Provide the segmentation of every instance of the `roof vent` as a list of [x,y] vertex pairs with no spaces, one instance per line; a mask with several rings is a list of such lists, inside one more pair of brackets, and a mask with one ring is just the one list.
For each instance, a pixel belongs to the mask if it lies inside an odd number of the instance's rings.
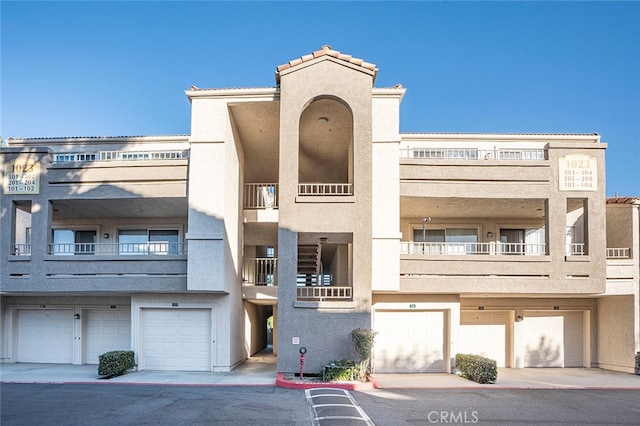
[[330,45],[326,44],[322,46],[321,49],[324,50],[330,50],[332,49]]

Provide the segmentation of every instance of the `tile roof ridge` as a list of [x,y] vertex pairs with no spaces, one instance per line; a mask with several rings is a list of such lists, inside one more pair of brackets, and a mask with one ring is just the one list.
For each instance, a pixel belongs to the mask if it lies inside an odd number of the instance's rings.
[[280,74],[280,72],[317,58],[324,56],[329,56],[367,69],[374,72],[378,72],[375,64],[367,62],[359,58],[355,58],[351,55],[342,53],[342,52],[335,50],[329,45],[325,43],[320,50],[315,51],[310,54],[304,55],[298,58],[293,59],[286,63],[278,66],[276,69],[276,73]]

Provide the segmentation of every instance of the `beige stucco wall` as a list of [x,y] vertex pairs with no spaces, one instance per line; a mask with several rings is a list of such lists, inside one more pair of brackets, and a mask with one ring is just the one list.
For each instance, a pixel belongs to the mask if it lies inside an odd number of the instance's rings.
[[400,137],[399,130],[399,112],[400,102],[404,93],[404,89],[374,89],[372,107],[373,111],[372,118],[372,215],[372,290],[396,291],[399,287],[400,266],[398,253],[400,236],[399,231],[400,206],[399,199],[399,175],[400,171],[399,154]]
[[[278,371],[298,371],[299,345],[293,344],[293,337],[299,337],[302,345],[309,348],[308,367],[318,372],[322,365],[334,359],[351,356],[348,332],[357,327],[368,328],[370,324],[371,272],[371,239],[372,113],[371,98],[372,72],[324,58],[281,72],[280,107],[280,194],[278,254],[279,258],[278,279],[279,312],[278,319]],[[298,197],[299,153],[300,117],[306,106],[316,98],[327,96],[340,100],[351,110],[353,127],[353,196],[341,197]],[[296,297],[297,231],[327,233],[352,233],[353,276],[353,304],[349,308],[332,310],[296,308],[294,304]],[[339,334],[333,324],[341,324]]]
[[598,350],[597,365],[601,368],[634,373],[635,354],[638,349],[637,345],[638,337],[638,318],[637,305],[634,301],[634,296],[611,296],[598,298],[598,319],[597,346]]

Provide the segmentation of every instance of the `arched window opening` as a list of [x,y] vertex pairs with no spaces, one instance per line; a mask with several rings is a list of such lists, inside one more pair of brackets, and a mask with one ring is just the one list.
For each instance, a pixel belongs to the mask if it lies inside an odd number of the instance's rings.
[[322,97],[311,102],[303,112],[300,118],[299,135],[298,179],[299,185],[298,195],[353,195],[353,116],[349,108],[342,102],[334,98]]

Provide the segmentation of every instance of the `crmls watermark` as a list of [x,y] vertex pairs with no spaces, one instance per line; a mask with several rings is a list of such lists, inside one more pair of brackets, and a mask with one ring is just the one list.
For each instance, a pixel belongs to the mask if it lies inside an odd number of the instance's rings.
[[427,416],[429,423],[456,424],[473,424],[478,423],[479,420],[477,411],[460,411],[456,412],[452,411],[429,411]]

